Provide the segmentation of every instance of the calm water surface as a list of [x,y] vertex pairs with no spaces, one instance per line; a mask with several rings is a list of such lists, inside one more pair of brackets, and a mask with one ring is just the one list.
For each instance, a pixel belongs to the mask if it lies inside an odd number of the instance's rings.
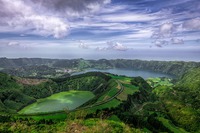
[[142,70],[138,70],[122,69],[107,69],[103,70],[97,69],[89,69],[79,72],[72,73],[71,75],[75,75],[82,74],[88,72],[106,72],[119,75],[124,75],[130,77],[135,77],[140,76],[145,79],[150,78],[158,77],[162,77],[175,78],[174,76],[167,74],[156,72]]

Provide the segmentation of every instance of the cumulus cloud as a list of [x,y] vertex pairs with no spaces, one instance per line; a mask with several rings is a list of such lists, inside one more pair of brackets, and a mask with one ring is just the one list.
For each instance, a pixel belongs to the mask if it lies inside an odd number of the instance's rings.
[[173,44],[184,44],[184,43],[183,39],[173,38],[171,40],[172,45]]
[[5,0],[0,0],[0,28],[2,29],[6,29],[5,32],[12,32],[14,31],[21,34],[21,33],[26,34],[32,34],[46,36],[52,36],[55,38],[61,38],[67,35],[69,31],[70,27],[69,22],[71,18],[75,16],[76,17],[80,15],[84,15],[88,13],[94,12],[99,9],[100,6],[106,4],[110,2],[110,0],[96,0],[98,1],[90,0],[51,0],[53,1],[45,0],[26,0],[28,1],[22,0],[13,1]]
[[19,32],[24,32],[29,34],[33,34],[45,36],[52,36],[56,38],[60,38],[66,36],[69,29],[69,25],[65,23],[62,19],[50,16],[41,15],[34,11],[31,7],[32,6],[27,5],[21,0],[15,1],[1,0],[1,4],[0,6],[1,10],[3,8],[0,13],[0,26],[5,26],[11,29],[15,30]]
[[155,42],[153,42],[156,47],[162,47],[167,45],[176,44],[184,44],[184,40],[182,39],[176,38],[174,37],[169,40],[164,40],[160,39],[159,41],[159,39],[154,41]]
[[88,49],[90,47],[82,41],[79,41],[80,45],[79,43],[79,48],[86,49]]
[[108,47],[98,47],[95,49],[99,51],[112,50],[120,51],[124,51],[128,50],[128,48],[122,44],[118,42],[109,41],[111,42],[106,42],[107,46]]
[[156,45],[154,46],[161,47],[162,47],[169,44],[169,42],[165,40],[155,40],[153,43]]
[[167,46],[165,45],[172,44],[184,44],[184,40],[182,39],[180,39],[176,38],[178,31],[179,29],[180,31],[180,25],[176,25],[171,22],[166,23],[162,24],[159,28],[159,30],[158,30],[152,34],[152,38],[155,39],[153,42],[155,45],[155,46],[160,47]]
[[173,32],[174,27],[173,23],[166,23],[162,25],[161,24],[159,31],[161,34],[161,35],[166,36],[171,35]]
[[158,30],[157,30],[153,33],[151,37],[155,39],[166,38],[172,37],[174,35],[178,28],[178,25],[176,25],[171,22],[166,22],[168,23],[165,23],[159,26]]
[[118,42],[107,42],[108,48],[108,49],[120,51],[126,51],[127,49],[127,47],[122,44]]
[[200,30],[200,17],[192,19],[191,19],[184,22],[183,24],[183,28],[189,30]]

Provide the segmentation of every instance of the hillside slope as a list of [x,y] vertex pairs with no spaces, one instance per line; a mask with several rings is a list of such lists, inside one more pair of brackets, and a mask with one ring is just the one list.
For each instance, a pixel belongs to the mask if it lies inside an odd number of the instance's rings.
[[19,110],[23,108],[25,106],[36,101],[36,99],[44,98],[49,96],[55,93],[71,90],[81,90],[90,91],[97,95],[98,95],[104,92],[106,88],[107,81],[109,81],[110,77],[105,75],[106,74],[95,72],[90,72],[92,73],[88,73],[67,78],[55,79],[48,80],[38,79],[28,79],[10,76],[10,75],[4,73],[0,73],[0,112],[15,113]]
[[132,60],[124,59],[108,60],[104,59],[96,60],[73,59],[69,60],[65,59],[52,59],[30,58],[22,58],[16,59],[0,58],[0,70],[10,74],[18,76],[26,76],[24,77],[32,76],[36,76],[38,77],[43,76],[48,77],[49,75],[48,74],[52,75],[61,74],[58,72],[56,72],[56,70],[69,69],[81,70],[89,68],[105,69],[112,68],[132,69],[139,70],[147,70],[156,72],[160,72],[177,76],[181,76],[187,71],[193,68],[200,67],[200,63],[198,62],[194,62],[172,61],[154,61]]

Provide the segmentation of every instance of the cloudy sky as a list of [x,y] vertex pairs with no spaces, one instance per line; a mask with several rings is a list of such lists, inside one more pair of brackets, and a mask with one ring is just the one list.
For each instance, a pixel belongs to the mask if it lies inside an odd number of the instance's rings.
[[0,0],[0,57],[16,58],[21,57],[63,58],[75,58],[96,59],[105,58],[109,59],[122,58],[136,59],[155,60],[173,60],[200,61],[200,0],[13,0]]

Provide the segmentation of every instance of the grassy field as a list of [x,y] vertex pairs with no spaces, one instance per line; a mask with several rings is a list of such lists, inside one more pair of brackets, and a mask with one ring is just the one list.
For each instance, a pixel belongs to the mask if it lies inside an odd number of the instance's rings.
[[130,95],[131,95],[138,91],[138,88],[135,86],[131,84],[131,79],[133,78],[129,77],[119,76],[111,75],[110,73],[109,77],[110,76],[114,79],[119,81],[122,85],[124,88],[123,92],[117,96],[117,100],[118,99],[121,101],[126,101],[129,94]]
[[66,109],[68,110],[72,110],[78,107],[83,104],[95,96],[94,95],[92,92],[88,91],[77,91],[71,90],[71,91],[56,93],[58,94],[54,94],[46,98],[40,99],[36,102],[24,108],[18,113],[23,114],[38,113],[45,112],[50,112],[62,110]]
[[170,78],[163,78],[165,79],[157,78],[149,78],[146,80],[149,85],[154,88],[158,86],[167,86],[172,87],[173,85],[173,83],[172,83]]
[[101,110],[102,109],[116,107],[120,105],[121,103],[122,102],[116,99],[114,99],[104,104],[94,107],[92,107],[86,110],[89,114],[90,113],[94,112],[98,109]]
[[131,95],[138,91],[138,87],[134,86],[135,85],[127,84],[123,83],[122,85],[124,86],[124,89],[122,93],[117,96],[117,100],[118,99],[122,101],[126,101],[129,94],[130,95]]
[[114,75],[110,74],[108,75],[112,77],[112,79],[115,79],[121,81],[123,83],[130,83],[132,78],[131,77],[119,76]]

